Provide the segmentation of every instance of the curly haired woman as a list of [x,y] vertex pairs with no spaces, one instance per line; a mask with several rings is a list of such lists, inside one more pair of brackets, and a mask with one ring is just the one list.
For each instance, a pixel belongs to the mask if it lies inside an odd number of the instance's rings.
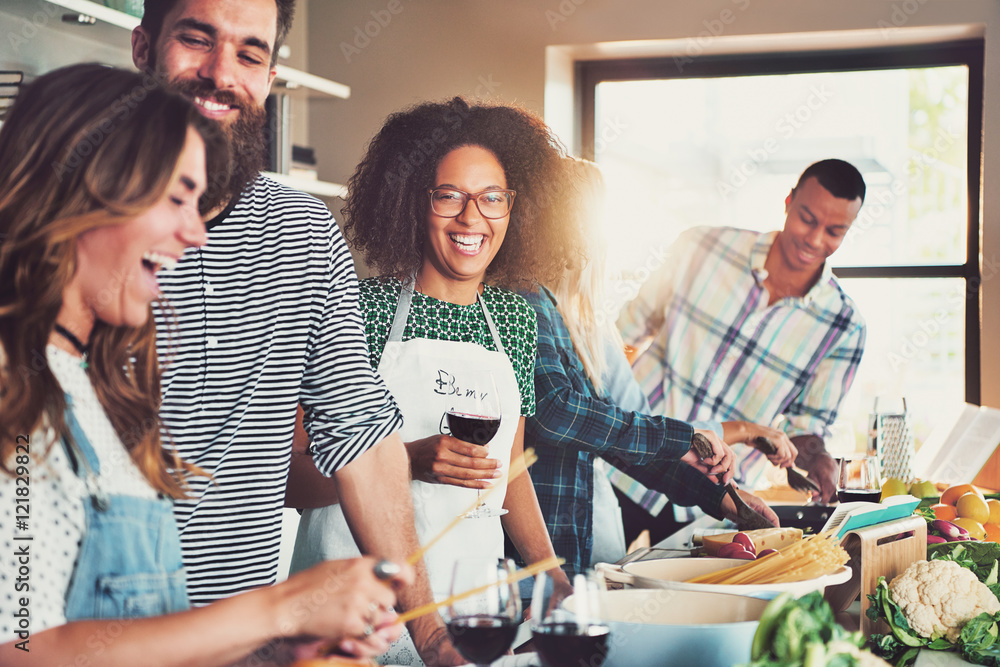
[[[465,519],[427,552],[425,559],[435,598],[446,597],[452,564],[462,555],[503,556],[503,529],[526,562],[537,562],[554,554],[529,475],[521,475],[506,485],[501,473],[523,452],[525,418],[535,411],[533,375],[537,335],[534,310],[513,290],[555,278],[578,243],[554,206],[569,182],[561,165],[565,152],[541,119],[516,107],[473,105],[458,97],[449,102],[424,104],[389,116],[349,182],[345,234],[379,277],[361,281],[361,297],[372,364],[377,367],[404,413],[403,437],[410,455],[418,536],[426,543],[476,500],[478,490],[501,484],[485,500],[486,507],[504,516]],[[305,511],[300,523],[292,569],[356,551],[339,505]],[[487,444],[476,444],[441,434],[443,415],[458,404],[466,389],[495,393],[483,374],[492,375],[501,408],[500,428]],[[387,658],[394,664],[419,664],[414,651],[399,641]],[[568,580],[561,570],[552,571],[558,586],[568,589]]]

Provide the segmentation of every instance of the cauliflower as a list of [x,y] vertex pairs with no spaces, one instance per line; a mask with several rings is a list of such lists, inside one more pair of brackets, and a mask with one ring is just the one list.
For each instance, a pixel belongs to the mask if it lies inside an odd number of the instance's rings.
[[923,637],[933,640],[943,636],[952,644],[958,640],[962,627],[966,622],[984,612],[993,615],[1000,611],[1000,602],[987,586],[979,581],[975,574],[952,561],[935,560],[915,562],[889,584],[890,597],[902,610],[913,631]]

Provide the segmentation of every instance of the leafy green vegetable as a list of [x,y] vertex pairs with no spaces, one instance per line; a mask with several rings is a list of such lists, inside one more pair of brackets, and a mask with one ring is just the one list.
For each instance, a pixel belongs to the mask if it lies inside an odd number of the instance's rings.
[[[890,661],[896,661],[912,647],[920,648],[928,645],[929,640],[919,635],[913,631],[900,607],[892,601],[887,582],[884,577],[879,577],[874,594],[867,595],[870,605],[866,611],[867,617],[873,621],[884,620],[889,625],[892,635],[872,635],[873,652]],[[893,641],[889,642],[881,638],[893,636]]]
[[996,643],[998,632],[998,627],[995,619],[987,613],[983,613],[966,623],[961,632],[960,641],[964,648],[974,652],[985,650]]
[[1000,557],[1000,543],[977,541],[963,541],[929,545],[927,549],[928,560],[953,560],[963,567],[974,572],[981,581],[989,586],[995,585],[997,581],[997,562]]
[[[867,595],[870,605],[865,613],[871,621],[883,620],[888,624],[892,634],[870,636],[873,652],[900,667],[911,664],[920,648],[935,650],[959,651],[965,660],[977,664],[1000,667],[1000,645],[998,641],[1000,614],[994,616],[984,613],[966,623],[956,644],[952,644],[943,638],[931,641],[916,634],[909,625],[900,607],[892,601],[885,577],[880,577],[874,594]],[[951,560],[970,570],[1000,598],[1000,544],[991,542],[963,541],[928,545],[928,560]]]
[[771,601],[763,613],[752,643],[750,667],[780,666],[785,667],[857,667],[863,638],[859,632],[848,632],[836,621],[832,610],[820,592],[814,592],[797,599],[787,592]]

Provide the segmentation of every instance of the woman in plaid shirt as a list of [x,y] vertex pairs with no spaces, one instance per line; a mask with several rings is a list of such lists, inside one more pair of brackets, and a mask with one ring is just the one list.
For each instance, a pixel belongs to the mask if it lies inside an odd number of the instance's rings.
[[[611,499],[595,507],[595,495],[607,490],[607,477],[593,472],[599,458],[628,471],[652,487],[669,494],[677,504],[698,505],[716,517],[735,516],[735,507],[716,481],[729,482],[733,453],[712,429],[697,429],[712,442],[716,456],[702,461],[690,448],[695,425],[625,408],[630,387],[635,395],[635,382],[621,384],[623,366],[628,371],[621,340],[610,319],[600,311],[603,270],[596,220],[603,204],[603,181],[595,164],[577,159],[565,163],[575,172],[580,192],[565,206],[570,218],[587,225],[593,260],[570,270],[554,286],[524,295],[535,309],[538,320],[538,352],[535,368],[536,413],[526,423],[525,443],[535,448],[540,458],[532,469],[532,479],[557,554],[567,559],[567,566],[578,572],[590,566],[595,533],[615,525],[615,511],[601,514]],[[743,492],[746,501],[777,523],[777,517],[758,499]]]

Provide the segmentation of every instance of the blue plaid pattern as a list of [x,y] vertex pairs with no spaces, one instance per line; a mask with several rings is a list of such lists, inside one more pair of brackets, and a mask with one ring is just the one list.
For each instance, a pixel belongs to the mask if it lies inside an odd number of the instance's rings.
[[689,448],[693,429],[689,424],[666,417],[622,410],[596,393],[573,346],[569,333],[550,293],[542,287],[538,292],[524,295],[536,311],[538,322],[538,340],[535,375],[536,413],[526,420],[525,447],[534,447],[539,458],[531,469],[531,476],[556,554],[566,559],[566,568],[574,573],[584,571],[589,565],[593,542],[592,526],[593,468],[595,457],[600,456],[617,468],[627,471],[648,486],[669,494],[674,502],[681,505],[698,505],[717,517],[723,491],[696,470],[678,461]]

